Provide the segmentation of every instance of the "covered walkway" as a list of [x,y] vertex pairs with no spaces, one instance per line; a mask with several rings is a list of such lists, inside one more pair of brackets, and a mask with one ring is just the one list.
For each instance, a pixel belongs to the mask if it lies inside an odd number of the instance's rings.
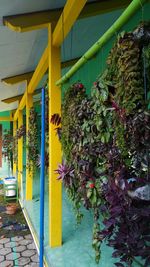
[[[150,0],[140,0],[101,0],[97,1],[87,0],[59,0],[55,1],[45,0],[22,1],[18,0],[12,1],[2,1],[0,8],[0,123],[2,131],[3,149],[3,160],[0,169],[0,179],[9,176],[16,176],[19,188],[19,201],[28,224],[40,253],[40,267],[46,266],[55,267],[127,267],[149,266],[148,246],[149,234],[145,236],[144,229],[148,232],[149,226],[145,223],[149,216],[149,200],[148,193],[140,193],[140,198],[136,190],[149,191],[150,158],[149,137],[150,83],[149,75],[150,65]],[[137,229],[132,240],[133,229]],[[142,221],[142,227],[138,224]]]

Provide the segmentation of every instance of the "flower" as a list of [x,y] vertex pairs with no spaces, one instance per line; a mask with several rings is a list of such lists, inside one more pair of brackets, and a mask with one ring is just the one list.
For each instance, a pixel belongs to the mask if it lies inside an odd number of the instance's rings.
[[95,186],[95,185],[96,184],[92,183],[88,186],[93,189]]
[[55,170],[55,174],[56,172],[59,176],[56,178],[59,180],[63,180],[68,176],[73,176],[74,171],[75,170],[71,168],[64,164],[64,161],[63,163],[58,165],[58,169]]
[[77,89],[83,89],[84,87],[85,86],[81,83],[78,82],[74,84],[74,88]]
[[97,86],[97,82],[94,82],[93,85],[96,86]]
[[84,87],[82,83],[79,83],[78,86],[81,90],[83,87]]

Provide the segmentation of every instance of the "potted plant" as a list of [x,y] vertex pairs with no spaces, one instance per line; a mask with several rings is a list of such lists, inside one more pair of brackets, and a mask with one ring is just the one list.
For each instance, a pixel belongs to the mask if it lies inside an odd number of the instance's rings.
[[6,206],[6,213],[9,215],[13,215],[17,212],[18,208],[18,204],[16,203],[8,203]]

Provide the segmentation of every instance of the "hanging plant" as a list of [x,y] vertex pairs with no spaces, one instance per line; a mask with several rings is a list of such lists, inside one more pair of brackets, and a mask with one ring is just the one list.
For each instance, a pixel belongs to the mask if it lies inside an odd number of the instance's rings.
[[38,138],[39,136],[37,124],[37,114],[34,109],[35,108],[31,108],[30,110],[28,132],[27,134],[28,136],[27,151],[28,149],[27,163],[27,167],[35,173],[37,166],[38,168],[39,152],[39,143]]
[[[128,266],[132,266],[133,261],[138,262],[140,266],[149,266],[150,262],[149,251],[149,240],[150,226],[148,222],[150,214],[150,210],[148,201],[143,200],[142,202],[137,198],[132,198],[129,196],[129,192],[133,192],[134,188],[144,185],[147,181],[143,179],[127,179],[127,176],[122,173],[115,179],[111,179],[104,189],[105,195],[107,202],[107,208],[109,213],[109,217],[104,220],[104,230],[100,232],[99,237],[100,242],[104,238],[108,241],[108,245],[114,248],[114,251],[112,255],[115,258],[120,258],[120,263],[116,263],[115,266],[119,266],[121,267]],[[140,262],[135,258],[140,256],[145,261],[145,265],[140,265]]]
[[[103,88],[101,93],[100,83],[104,85],[105,74],[103,78],[95,83],[92,94],[92,99],[90,99],[86,96],[84,87],[81,83],[77,83],[70,87],[68,91],[66,92],[62,109],[62,138],[63,154],[64,158],[67,163],[67,170],[64,164],[56,171],[60,174],[62,169],[66,169],[67,177],[65,175],[63,179],[65,187],[69,197],[73,203],[73,205],[78,223],[80,223],[83,215],[80,211],[81,206],[83,205],[88,209],[94,209],[93,241],[93,246],[96,252],[96,262],[98,262],[100,258],[100,247],[101,243],[98,238],[98,232],[100,231],[99,216],[99,208],[104,201],[102,191],[102,186],[107,180],[106,174],[107,172],[107,163],[105,155],[110,137],[113,133],[112,122],[112,112],[110,103],[108,103],[107,108],[104,104],[109,98],[107,83]],[[101,115],[102,117],[100,122]]]
[[[46,84],[45,87],[45,171],[46,175],[48,175],[49,163],[49,101],[48,88],[48,84]],[[41,156],[39,153],[37,163],[38,168],[42,167],[41,166]]]
[[[73,169],[74,169],[74,177],[78,177],[76,172],[76,168],[77,164],[73,164],[75,163],[75,151],[72,151],[73,146],[76,142],[76,140],[80,141],[80,132],[78,132],[78,131],[80,120],[76,113],[80,105],[81,100],[84,99],[85,95],[85,89],[82,83],[75,83],[74,85],[70,87],[68,91],[66,93],[64,100],[64,105],[62,106],[62,110],[63,116],[62,114],[63,122],[61,119],[62,123],[62,130],[61,141],[63,149],[64,159],[67,163],[68,168]],[[76,215],[77,223],[80,223],[83,216],[81,212],[80,213],[81,201],[81,194],[78,189],[80,185],[79,184],[79,180],[72,177],[71,178],[71,185],[70,183],[66,183],[66,189],[69,197],[73,204],[73,207]],[[64,182],[65,184],[65,179]]]
[[11,167],[12,165],[13,149],[13,137],[10,131],[11,130],[5,130],[3,136],[2,144],[3,150],[3,155],[8,162]]
[[16,165],[18,162],[18,137],[17,139],[16,134],[13,138],[13,143],[12,147],[13,151],[13,161]]
[[19,127],[16,132],[16,138],[19,139],[25,136],[26,134],[26,127],[23,125]]
[[13,162],[17,164],[18,160],[18,139],[22,138],[22,137],[24,138],[26,134],[26,127],[23,125],[19,127],[16,131],[15,137],[14,135],[13,138],[13,142],[12,146],[13,154]]
[[144,46],[143,51],[143,62],[145,66],[145,73],[144,71],[145,77],[145,86],[147,87],[146,90],[147,88],[146,94],[147,92],[147,99],[148,103],[147,103],[149,111],[150,109],[150,74],[149,76],[150,70],[150,43],[148,46]]
[[72,141],[76,142],[75,141],[74,135],[75,127],[76,124],[79,123],[79,119],[76,116],[77,111],[80,106],[81,101],[85,96],[85,89],[82,83],[76,83],[72,85],[67,91],[64,98],[64,103],[62,107],[62,114],[63,112],[61,123],[62,121],[62,141],[61,139],[64,154],[66,159],[69,161],[73,160],[72,159],[72,152],[71,154],[72,146]]
[[[149,168],[150,164],[150,113],[147,107],[147,99],[145,102],[144,77],[145,66],[142,59],[144,51],[141,43],[136,37],[135,31],[128,33],[122,33],[115,44],[107,60],[107,68],[102,75],[99,76],[92,89],[91,96],[86,96],[84,85],[78,82],[69,87],[65,94],[62,109],[62,133],[61,138],[64,162],[59,167],[56,171],[59,175],[58,179],[62,179],[67,192],[75,210],[78,223],[80,222],[83,216],[80,209],[83,205],[88,210],[92,209],[94,214],[93,237],[93,247],[96,253],[96,262],[98,263],[100,259],[100,247],[103,240],[107,241],[108,245],[114,248],[113,257],[120,258],[120,262],[114,264],[119,267],[131,266],[135,260],[138,263],[136,256],[141,256],[144,261],[144,267],[148,266],[150,259],[148,254],[149,248],[149,223],[148,219],[150,214],[149,184],[150,180]],[[57,113],[51,120],[56,123],[59,119]],[[100,215],[104,225],[100,227]]]
[[134,40],[134,38],[133,33],[125,33],[124,35],[119,38],[117,45],[117,52],[119,55],[117,63],[118,73],[117,77],[116,78],[117,83],[116,84],[116,92],[115,97],[116,101],[121,108],[125,108],[127,114],[128,114],[135,111],[133,110],[138,106],[139,106],[143,104],[143,97],[144,93],[143,86],[142,67],[141,52],[139,45]]
[[[142,63],[143,49],[140,42],[135,42],[133,34],[129,33],[122,36],[118,41],[116,54],[117,72],[111,73],[111,77],[114,82],[115,89],[114,96],[115,102],[111,102],[114,109],[113,116],[113,122],[114,134],[111,149],[108,153],[109,162],[108,167],[109,174],[108,179],[108,183],[103,187],[104,197],[106,201],[103,209],[105,218],[103,222],[105,226],[103,231],[99,232],[99,242],[106,238],[108,245],[114,248],[114,253],[111,255],[116,258],[120,258],[120,262],[114,264],[119,267],[132,266],[134,261],[141,266],[149,266],[150,262],[149,253],[149,225],[148,220],[150,213],[150,208],[149,203],[150,199],[149,194],[150,189],[149,184],[150,177],[149,172],[150,156],[150,149],[149,145],[150,137],[149,121],[150,117],[150,113],[148,112],[144,94],[144,83],[143,68],[145,67]],[[111,64],[114,59],[114,49],[109,57],[109,64],[108,71],[112,69]],[[139,255],[144,261],[144,265],[141,265],[137,259]]]

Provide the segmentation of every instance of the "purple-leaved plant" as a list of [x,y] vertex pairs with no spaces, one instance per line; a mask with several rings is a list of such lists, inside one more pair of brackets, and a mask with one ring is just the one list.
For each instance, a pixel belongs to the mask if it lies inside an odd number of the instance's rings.
[[55,170],[55,173],[59,174],[58,175],[57,179],[59,180],[63,180],[63,181],[65,185],[65,186],[70,185],[73,183],[71,182],[74,177],[74,169],[68,166],[63,162],[61,162],[63,163],[58,165],[58,169]]
[[133,199],[129,196],[128,192],[141,185],[147,183],[147,180],[142,179],[131,179],[130,183],[127,179],[118,175],[117,180],[110,178],[108,184],[104,186],[104,192],[107,203],[105,207],[105,213],[106,209],[109,215],[103,220],[104,225],[104,229],[100,233],[99,238],[100,240],[105,239],[108,241],[108,245],[114,248],[114,251],[112,255],[115,258],[120,258],[120,263],[115,263],[115,265],[119,267],[132,266],[134,260],[137,261],[136,257],[141,256],[144,262],[142,266],[146,267],[150,266],[150,248],[149,244],[150,240],[150,225],[149,221],[150,215],[150,205],[149,201],[142,201],[138,199]]

